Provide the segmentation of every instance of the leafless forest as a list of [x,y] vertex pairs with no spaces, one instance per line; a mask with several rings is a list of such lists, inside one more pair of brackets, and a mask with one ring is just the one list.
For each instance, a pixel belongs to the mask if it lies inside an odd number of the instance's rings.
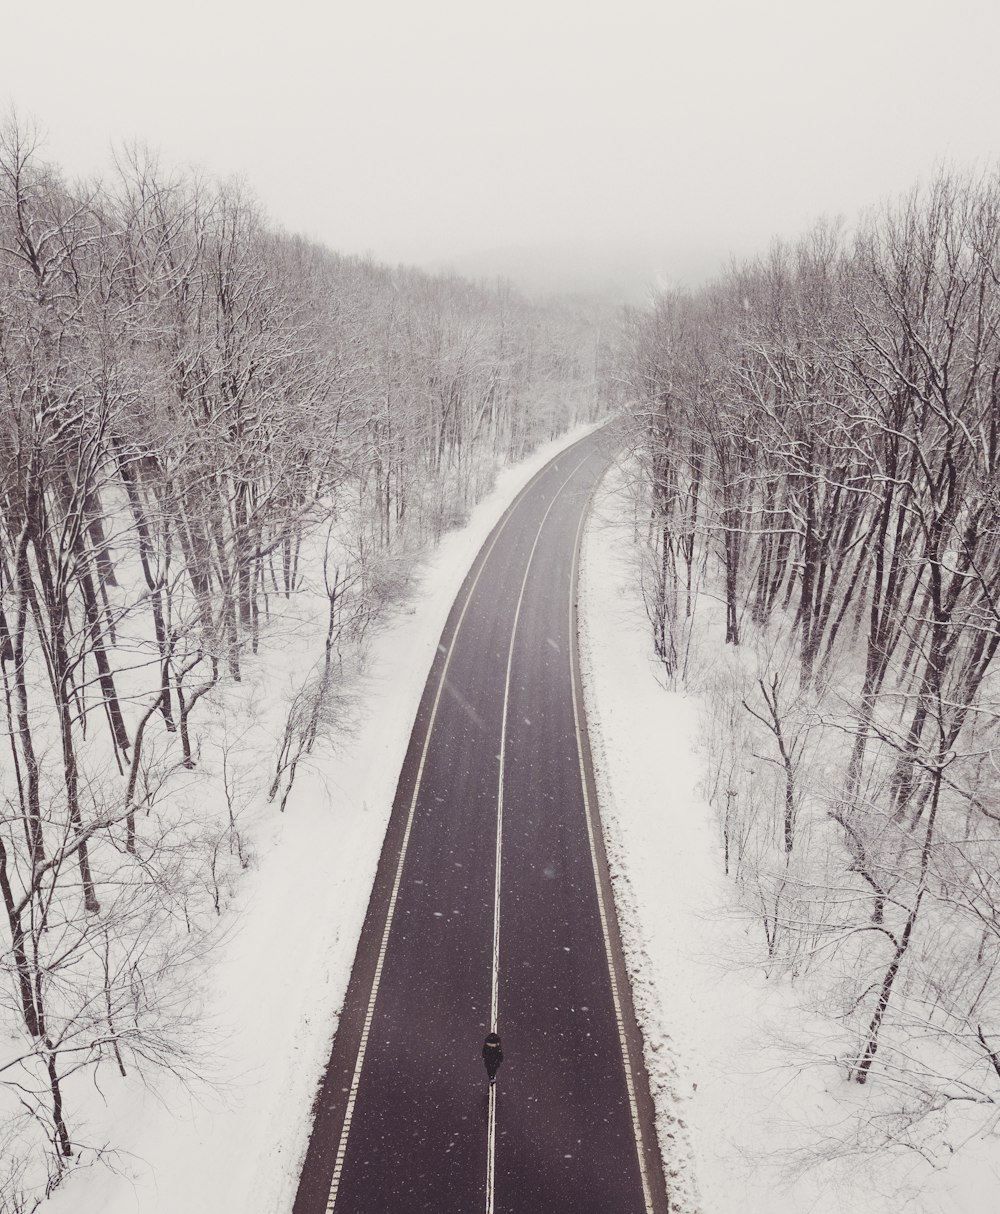
[[1000,1094],[1000,770],[1000,695],[996,657],[1000,630],[1000,179],[940,175],[929,186],[869,216],[849,235],[830,224],[731,271],[703,291],[661,293],[652,311],[631,314],[619,359],[620,386],[629,404],[643,595],[657,652],[667,676],[702,693],[708,705],[708,793],[716,811],[724,861],[751,927],[750,962],[797,989],[828,1026],[796,1060],[837,1066],[850,1113],[829,1153],[920,1147],[944,1111],[961,1101],[980,1124],[993,1123]]
[[[86,1141],[75,1120],[76,1094],[94,1084],[111,1103],[121,1077],[210,1079],[200,1034],[199,980],[252,849],[243,825],[238,750],[226,742],[220,707],[260,654],[282,650],[300,597],[322,603],[321,639],[274,736],[265,794],[275,814],[287,809],[300,763],[350,729],[350,689],[365,660],[365,641],[401,597],[426,545],[464,518],[502,466],[598,410],[596,317],[578,301],[530,302],[511,289],[343,256],[274,228],[242,186],[163,170],[149,152],[124,149],[106,181],[69,184],[45,158],[30,127],[8,121],[0,137],[0,644],[6,758],[0,764],[0,886],[7,934],[0,978],[0,1214],[33,1210],[76,1160],[115,1149]],[[643,598],[665,676],[700,693],[707,705],[707,792],[717,814],[721,858],[751,929],[745,961],[797,990],[824,1030],[786,1044],[793,1065],[835,1065],[851,1114],[820,1155],[921,1147],[943,1112],[959,1103],[986,1125],[1000,1100],[1000,684],[1000,178],[946,175],[847,230],[827,224],[696,291],[670,291],[626,316],[610,376],[626,412]],[[225,796],[198,799],[196,779],[208,764]]]
[[460,520],[491,484],[495,469],[593,412],[594,329],[584,309],[568,304],[530,304],[511,290],[343,257],[271,228],[242,188],[164,171],[143,151],[120,153],[115,173],[98,185],[69,184],[46,162],[30,129],[8,122],[0,144],[0,645],[6,760],[1,764],[0,881],[5,923],[0,1000],[5,1045],[1,1065],[0,1211],[30,1210],[81,1150],[72,1093],[94,1085],[112,1102],[119,1076],[204,1073],[205,1059],[197,1053],[198,975],[234,881],[249,861],[239,822],[238,773],[220,762],[228,806],[174,796],[198,775],[205,712],[257,654],[285,643],[273,611],[308,585],[323,603],[325,640],[276,737],[269,794],[275,814],[284,808],[300,759],[344,725],[343,687],[363,662],[364,638],[401,594],[423,546]]

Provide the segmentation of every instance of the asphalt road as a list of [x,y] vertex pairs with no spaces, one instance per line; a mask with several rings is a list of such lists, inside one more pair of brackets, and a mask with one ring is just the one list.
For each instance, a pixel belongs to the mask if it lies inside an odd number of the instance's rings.
[[[414,727],[332,1055],[315,1107],[314,1127],[293,1214],[467,1214],[471,1213],[664,1214],[668,1209],[641,1049],[621,954],[596,808],[575,655],[575,572],[580,528],[592,490],[609,460],[600,433],[577,443],[544,468],[514,503],[477,558],[449,617]],[[505,1053],[496,1088],[489,1092],[480,1051],[485,1034],[496,1026]]]

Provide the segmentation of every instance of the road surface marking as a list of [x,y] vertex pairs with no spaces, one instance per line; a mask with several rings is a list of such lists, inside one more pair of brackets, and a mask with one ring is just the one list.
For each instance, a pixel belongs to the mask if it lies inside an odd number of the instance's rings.
[[[502,836],[504,792],[504,775],[509,698],[513,657],[518,624],[529,574],[545,523],[556,502],[569,482],[590,458],[589,453],[563,481],[554,494],[539,523],[526,565],[515,610],[507,659],[500,739],[495,864],[491,1002],[491,1032],[496,1033],[498,1025],[498,996],[500,939]],[[489,1103],[487,1169],[487,1214],[494,1214],[496,1120],[495,1107],[495,1086],[491,1085]]]
[[447,650],[432,708],[408,812],[374,975],[345,1112],[326,1209],[327,1214],[332,1214],[336,1202],[358,1089],[371,1029],[376,1001],[414,816],[428,750],[450,662],[467,610],[484,569],[495,546],[515,511],[529,491],[546,473],[552,465],[546,464],[519,492],[503,517],[484,556],[470,588]]
[[488,1117],[488,1143],[487,1170],[487,1208],[492,1214],[493,1208],[495,1156],[496,1097],[496,1084],[491,1084],[489,1088]]
[[581,514],[574,549],[569,598],[570,632],[570,664],[573,710],[580,772],[589,844],[597,895],[599,912],[621,1049],[644,1200],[647,1214],[655,1214],[645,1160],[640,1122],[628,1050],[624,1021],[612,952],[610,935],[595,842],[595,835],[584,758],[581,724],[578,703],[577,645],[576,641],[574,600],[578,577],[580,547],[583,528],[590,509]]

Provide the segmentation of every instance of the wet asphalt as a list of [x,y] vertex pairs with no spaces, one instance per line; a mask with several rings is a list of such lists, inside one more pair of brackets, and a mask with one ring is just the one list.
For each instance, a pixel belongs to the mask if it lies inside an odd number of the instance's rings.
[[[319,1214],[330,1209],[330,1186],[342,1141],[334,1214],[464,1214],[487,1210],[487,1085],[481,1050],[490,1018],[500,751],[508,657],[520,597],[506,715],[500,910],[498,1020],[505,1059],[498,1075],[494,1208],[497,1214],[663,1214],[667,1207],[639,1041],[620,955],[616,968],[632,1062],[642,1146],[637,1148],[589,842],[571,676],[571,596],[578,524],[610,456],[600,432],[564,452],[537,476],[484,546],[449,617],[415,724],[331,1060],[320,1090],[294,1214]],[[384,956],[346,1142],[342,1128],[382,941]],[[398,888],[388,937],[383,926],[398,869]],[[397,863],[412,802],[413,813],[402,870]],[[649,1206],[640,1180],[640,1151],[646,1163]],[[605,888],[608,877],[598,830],[597,848]],[[610,905],[612,949],[620,948]]]

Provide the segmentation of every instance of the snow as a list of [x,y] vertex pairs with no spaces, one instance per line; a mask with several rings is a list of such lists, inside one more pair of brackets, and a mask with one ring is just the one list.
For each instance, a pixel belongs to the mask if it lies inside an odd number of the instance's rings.
[[[835,1066],[802,1064],[803,1042],[824,1041],[829,1025],[799,1005],[797,991],[768,979],[754,958],[752,933],[727,886],[713,814],[701,796],[703,709],[696,696],[666,690],[659,676],[630,563],[632,517],[612,475],[601,491],[585,535],[581,587],[581,657],[608,854],[652,1085],[674,1214],[986,1214],[996,1209],[998,1142],[951,1115],[933,1157],[839,1158],[823,1144],[864,1102]],[[306,629],[273,661],[247,665],[246,680],[260,720],[232,745],[243,749],[242,830],[253,857],[248,872],[231,877],[219,942],[204,984],[203,1084],[152,1089],[133,1080],[116,1093],[91,1091],[81,1139],[116,1144],[109,1167],[79,1168],[43,1207],[54,1214],[157,1214],[209,1210],[216,1214],[271,1214],[291,1208],[309,1133],[311,1101],[329,1054],[413,718],[451,604],[478,549],[512,498],[546,460],[588,431],[587,426],[563,437],[501,476],[464,528],[446,535],[423,569],[420,586],[374,639],[358,703],[359,723],[350,743],[316,756],[301,770],[283,815],[260,792],[270,750],[254,765],[255,750],[282,713],[285,693],[304,673],[317,638]],[[205,733],[204,767],[219,771],[227,717],[220,699],[216,729]],[[191,784],[192,805],[209,789],[218,797],[218,783]]]
[[983,1134],[981,1113],[963,1135],[961,1112],[950,1111],[932,1150],[872,1155],[842,1152],[845,1126],[861,1124],[876,1111],[874,1090],[848,1083],[833,1059],[830,1022],[807,1010],[806,992],[765,976],[757,943],[724,876],[723,852],[713,813],[701,794],[706,709],[696,696],[666,689],[655,656],[632,562],[632,512],[619,475],[612,472],[598,494],[584,537],[580,587],[581,661],[604,831],[637,1012],[643,1031],[673,1214],[896,1214],[993,1214],[1000,1177],[1000,1145],[995,1132]]
[[[254,857],[248,871],[235,878],[203,994],[202,1083],[151,1088],[133,1080],[108,1098],[96,1091],[89,1095],[84,1126],[74,1136],[91,1143],[114,1142],[109,1167],[78,1168],[44,1206],[52,1214],[173,1214],[210,1209],[214,1214],[270,1214],[291,1208],[310,1132],[312,1102],[326,1063],[350,972],[412,723],[449,609],[482,543],[519,490],[552,457],[595,427],[583,426],[538,449],[528,460],[499,474],[494,489],[474,510],[466,526],[445,536],[421,569],[419,586],[370,644],[369,661],[356,707],[359,720],[350,741],[302,766],[284,813],[264,801],[267,762],[272,760],[275,728],[288,704],[283,693],[301,682],[323,638],[305,626],[275,658],[247,662],[244,687],[237,694],[252,705],[245,733],[228,743],[240,753],[241,832]],[[217,727],[205,733],[202,765],[219,775],[227,726],[235,717],[220,697],[212,707]],[[218,798],[218,782],[191,786],[193,803],[209,789]]]

